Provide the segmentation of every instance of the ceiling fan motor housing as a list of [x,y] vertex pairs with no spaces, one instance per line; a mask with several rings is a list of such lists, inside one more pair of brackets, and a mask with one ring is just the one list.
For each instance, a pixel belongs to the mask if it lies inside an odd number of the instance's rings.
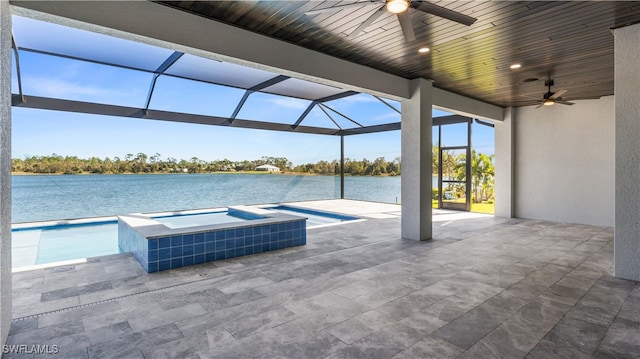
[[543,95],[543,99],[546,100],[550,99],[554,94],[555,93],[551,91],[551,87],[554,86],[554,80],[550,79],[546,80],[545,81],[545,86],[549,87],[548,88],[548,91]]

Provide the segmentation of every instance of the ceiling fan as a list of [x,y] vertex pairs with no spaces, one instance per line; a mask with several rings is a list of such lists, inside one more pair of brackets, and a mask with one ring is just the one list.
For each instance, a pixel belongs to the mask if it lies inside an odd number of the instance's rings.
[[[556,104],[556,103],[566,105],[574,105],[574,103],[563,100],[561,96],[568,91],[563,89],[556,92],[551,92],[551,87],[554,86],[554,80],[550,78],[545,81],[545,85],[548,89],[546,93],[543,94],[543,98],[540,100],[535,100],[538,102],[538,106],[535,108],[539,108],[543,106],[550,106]],[[525,82],[530,82],[539,80],[536,77],[531,79],[526,79]],[[524,97],[529,97],[528,95]]]
[[477,19],[467,15],[421,0],[371,0],[323,8],[310,10],[304,13],[307,15],[314,15],[322,13],[365,6],[376,6],[377,8],[370,16],[348,35],[350,37],[357,37],[364,29],[368,27],[382,15],[387,11],[396,15],[399,22],[405,38],[407,42],[415,40],[415,34],[409,16],[409,8],[427,13],[468,26],[474,23]]

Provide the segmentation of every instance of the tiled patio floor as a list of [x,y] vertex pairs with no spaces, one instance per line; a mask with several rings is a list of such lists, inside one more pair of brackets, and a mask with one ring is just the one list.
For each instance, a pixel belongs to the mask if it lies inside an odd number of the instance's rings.
[[[401,239],[398,210],[385,207],[367,214],[368,221],[310,230],[306,246],[147,275],[130,254],[104,257],[80,264],[14,273],[14,318],[8,344],[56,346],[60,353],[41,357],[82,358],[502,358],[621,358],[640,357],[640,283],[612,278],[612,228],[608,228],[527,220],[511,220],[480,216],[454,220],[457,215],[441,214],[434,215],[434,241],[420,242]],[[35,357],[25,353],[3,357]],[[326,203],[339,209],[340,202]]]

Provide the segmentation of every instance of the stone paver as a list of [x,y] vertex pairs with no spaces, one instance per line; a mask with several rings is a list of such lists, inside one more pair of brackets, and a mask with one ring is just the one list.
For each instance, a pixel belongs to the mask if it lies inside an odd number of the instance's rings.
[[[638,357],[640,352],[640,283],[612,278],[613,233],[611,228],[462,214],[434,213],[433,241],[421,242],[400,239],[399,206],[378,204],[368,208],[364,202],[320,201],[306,205],[340,213],[340,202],[347,213],[364,215],[367,221],[309,230],[307,246],[152,274],[145,273],[131,255],[123,254],[90,259],[87,263],[13,273],[14,316],[8,345],[55,345],[60,353],[45,357],[78,358],[445,358]],[[2,358],[35,357],[8,353]]]

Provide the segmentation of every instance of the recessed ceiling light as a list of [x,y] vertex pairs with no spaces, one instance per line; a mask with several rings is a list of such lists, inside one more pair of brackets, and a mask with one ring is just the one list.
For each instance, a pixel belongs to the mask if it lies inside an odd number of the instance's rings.
[[517,63],[515,64],[513,64],[509,67],[512,69],[517,69],[521,68],[521,64]]
[[421,53],[427,53],[431,50],[427,47],[423,47],[419,49],[418,52]]

